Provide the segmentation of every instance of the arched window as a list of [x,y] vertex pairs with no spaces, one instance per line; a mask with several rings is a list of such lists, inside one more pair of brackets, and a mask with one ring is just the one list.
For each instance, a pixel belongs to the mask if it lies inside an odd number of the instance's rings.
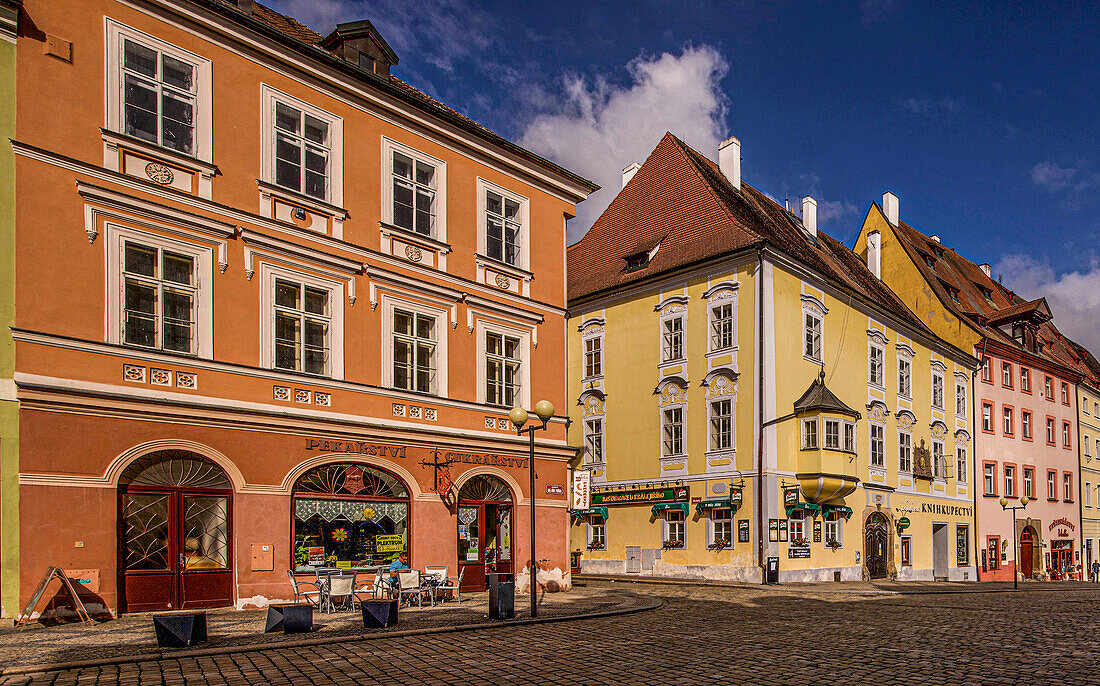
[[403,482],[392,474],[364,464],[350,463],[333,463],[312,469],[297,479],[293,491],[294,529],[293,538],[295,566],[330,566],[346,568],[387,564],[409,548],[409,494]]
[[512,502],[511,492],[507,485],[497,477],[486,475],[477,475],[465,482],[459,491],[459,500],[498,502]]

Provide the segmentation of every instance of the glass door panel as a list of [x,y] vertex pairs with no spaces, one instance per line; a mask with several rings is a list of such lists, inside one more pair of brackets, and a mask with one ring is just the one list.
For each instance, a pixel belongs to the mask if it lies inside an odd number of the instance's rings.
[[183,496],[184,541],[182,562],[184,570],[207,569],[225,569],[228,565],[228,498],[216,496]]
[[170,558],[169,541],[169,496],[165,494],[126,494],[123,501],[124,541],[123,545],[124,567],[127,571],[133,570],[152,571],[168,571]]

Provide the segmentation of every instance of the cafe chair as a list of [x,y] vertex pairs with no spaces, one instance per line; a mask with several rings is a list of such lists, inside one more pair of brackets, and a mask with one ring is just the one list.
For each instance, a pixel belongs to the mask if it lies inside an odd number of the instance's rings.
[[445,599],[447,591],[453,591],[457,602],[461,604],[461,593],[460,588],[466,567],[460,566],[460,571],[457,578],[446,577],[442,585],[436,588],[441,593],[441,597]]
[[415,596],[418,607],[422,607],[422,600],[423,590],[421,586],[420,572],[416,570],[398,572],[398,599],[410,598],[411,605],[411,598]]
[[320,608],[323,596],[323,593],[319,583],[312,581],[298,580],[295,576],[292,570],[288,569],[287,573],[293,590],[295,603],[300,603],[303,599],[313,606]]
[[367,573],[361,574],[357,573],[354,578],[354,594],[357,601],[363,596],[368,596],[372,599],[377,598],[381,586],[379,582],[380,574],[371,574]]
[[430,584],[430,588],[432,595],[432,605],[434,608],[434,600],[438,592],[442,603],[442,595],[439,591],[440,587],[446,584],[448,571],[448,567],[444,565],[426,565],[424,569],[424,575],[426,584]]
[[328,610],[330,612],[334,611],[338,602],[340,609],[348,609],[354,606],[355,580],[354,576],[335,575],[328,578],[328,591],[326,595]]

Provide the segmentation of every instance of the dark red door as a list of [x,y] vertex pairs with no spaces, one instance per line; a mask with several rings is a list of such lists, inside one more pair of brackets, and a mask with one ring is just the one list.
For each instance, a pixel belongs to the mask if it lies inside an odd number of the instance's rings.
[[1034,538],[1031,532],[1030,528],[1026,528],[1021,532],[1020,541],[1019,561],[1020,571],[1023,578],[1027,579],[1031,578],[1033,572]]
[[230,542],[230,495],[213,491],[188,491],[179,489],[129,488],[120,493],[120,567],[122,571],[122,611],[133,612],[202,608],[232,605],[233,587]]

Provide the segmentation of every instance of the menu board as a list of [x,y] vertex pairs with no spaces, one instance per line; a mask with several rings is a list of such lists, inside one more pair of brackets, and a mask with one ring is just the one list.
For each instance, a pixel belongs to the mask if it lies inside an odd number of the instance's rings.
[[308,547],[308,564],[311,566],[324,566],[325,562],[325,550],[323,546],[318,547]]
[[746,543],[750,541],[750,527],[749,520],[745,519],[740,519],[738,522],[738,542],[742,543]]

